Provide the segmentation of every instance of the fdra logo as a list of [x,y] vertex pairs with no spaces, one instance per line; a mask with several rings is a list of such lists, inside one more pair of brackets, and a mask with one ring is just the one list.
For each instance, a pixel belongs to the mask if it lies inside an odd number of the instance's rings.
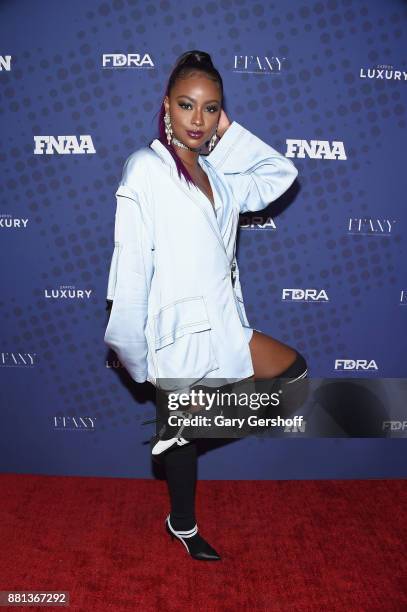
[[79,142],[75,135],[63,136],[56,136],[42,135],[40,136],[34,136],[34,140],[35,144],[34,153],[38,155],[46,154],[50,155],[55,153],[60,154],[96,154],[91,135],[79,135]]
[[114,53],[110,54],[102,54],[102,68],[146,68],[150,69],[155,67],[150,55],[146,53],[143,55],[136,53],[122,54],[124,53]]
[[318,290],[314,289],[284,288],[282,291],[282,301],[309,302],[328,302],[329,298],[326,291],[323,289]]
[[327,141],[311,140],[311,141],[292,139],[286,139],[287,149],[285,156],[289,158],[305,158],[306,156],[312,159],[347,160],[343,142],[341,141],[332,141],[332,144]]
[[0,71],[11,71],[11,62],[12,56],[10,55],[4,55],[6,56],[0,55]]
[[364,370],[362,371],[379,370],[375,360],[355,359],[357,360],[349,359],[335,359],[335,370],[343,371]]
[[348,234],[359,235],[366,235],[387,236],[391,235],[396,220],[385,219],[361,218],[348,218]]
[[75,416],[53,416],[53,428],[57,430],[70,431],[95,431],[95,423],[96,417],[84,416],[85,417]]
[[234,64],[233,71],[236,72],[252,73],[257,74],[268,74],[273,75],[281,73],[283,63],[286,59],[285,57],[267,56],[239,55],[234,55]]
[[383,431],[388,431],[401,433],[407,430],[407,421],[404,421],[392,420],[390,421],[383,421],[382,428]]
[[274,220],[270,216],[266,218],[258,216],[249,216],[241,215],[239,223],[240,228],[245,229],[259,229],[276,230],[276,226]]

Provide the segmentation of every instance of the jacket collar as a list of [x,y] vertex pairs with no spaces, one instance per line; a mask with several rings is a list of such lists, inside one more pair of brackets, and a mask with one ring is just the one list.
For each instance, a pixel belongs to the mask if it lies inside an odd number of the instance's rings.
[[[164,146],[160,140],[156,138],[150,143],[149,147],[154,150],[164,163],[168,164],[172,169],[176,169],[175,161],[168,149]],[[199,155],[198,158],[198,162],[201,166],[206,165],[204,160],[205,156]]]
[[[217,239],[221,246],[225,256],[227,257],[226,251],[219,225],[213,211],[210,210],[211,204],[208,199],[199,188],[189,188],[184,179],[180,180],[178,174],[176,164],[171,154],[166,147],[162,144],[160,140],[156,138],[149,145],[167,166],[169,170],[171,178],[198,207],[201,212],[212,229]],[[213,181],[211,184],[215,200],[215,208],[218,212],[221,205],[217,201],[218,196],[216,192],[216,188]],[[204,156],[198,156],[198,163],[204,168],[208,175],[210,181],[209,173],[209,169],[204,160]]]

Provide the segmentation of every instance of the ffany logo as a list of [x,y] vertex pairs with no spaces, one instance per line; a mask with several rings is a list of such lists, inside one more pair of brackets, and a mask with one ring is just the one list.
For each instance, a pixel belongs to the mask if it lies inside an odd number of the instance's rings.
[[390,235],[396,220],[384,219],[362,218],[349,218],[348,223],[348,234],[369,235]]
[[282,301],[297,301],[325,302],[329,301],[326,291],[322,289],[321,290],[311,289],[298,289],[284,288],[282,291]]
[[155,67],[153,62],[149,54],[145,54],[143,55],[134,53],[126,54],[119,53],[115,54],[102,54],[102,67],[105,68],[150,68],[150,69]]
[[93,290],[77,289],[71,286],[62,286],[58,289],[44,289],[44,297],[48,299],[90,299]]
[[0,228],[9,229],[25,229],[28,224],[28,218],[17,218],[13,217],[9,214],[0,215]]
[[286,59],[285,57],[265,56],[241,55],[234,55],[234,66],[233,71],[238,72],[265,74],[278,74],[281,72],[283,63]]
[[95,421],[96,417],[91,417],[87,416],[83,417],[73,416],[53,416],[53,425],[54,429],[62,430],[79,431],[95,431]]
[[251,217],[242,215],[239,222],[240,228],[245,229],[270,229],[275,230],[276,226],[272,218],[268,216],[265,221],[263,217]]
[[65,136],[51,136],[43,135],[41,136],[34,136],[34,140],[35,144],[34,153],[38,155],[46,154],[50,155],[55,153],[60,154],[94,154],[96,153],[91,136],[89,135],[79,135],[79,142],[75,135]]
[[0,55],[0,71],[11,71],[11,62],[12,56],[10,55],[4,55],[6,56]]
[[378,370],[378,367],[374,359],[370,360],[359,359],[355,360],[349,359],[335,359],[335,370],[345,371],[354,370]]
[[7,352],[0,352],[0,367],[30,367],[34,366],[34,364],[36,353]]
[[327,141],[311,140],[311,141],[292,139],[286,139],[287,151],[285,156],[289,158],[304,158],[306,156],[312,159],[346,160],[347,158],[345,151],[343,141],[333,141],[330,143]]
[[375,68],[367,68],[369,69],[361,68],[360,71],[360,78],[379,79],[384,80],[407,81],[407,72],[403,70],[394,70],[392,66],[384,65],[380,65]]

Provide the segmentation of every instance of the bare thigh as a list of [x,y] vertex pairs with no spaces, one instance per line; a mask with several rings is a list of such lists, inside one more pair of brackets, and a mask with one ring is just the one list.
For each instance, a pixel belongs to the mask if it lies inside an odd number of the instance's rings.
[[270,378],[277,376],[284,371],[295,361],[296,353],[293,349],[286,345],[263,333],[254,330],[249,344],[254,372],[254,376],[250,377],[255,379]]

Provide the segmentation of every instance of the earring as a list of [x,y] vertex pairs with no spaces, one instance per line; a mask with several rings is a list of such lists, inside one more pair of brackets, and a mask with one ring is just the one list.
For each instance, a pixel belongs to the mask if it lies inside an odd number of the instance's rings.
[[166,112],[164,116],[165,130],[165,131],[167,138],[167,142],[169,146],[171,143],[173,133],[170,116],[168,112]]
[[218,137],[217,138],[216,130],[215,132],[211,138],[208,146],[209,152],[211,152],[215,145]]

